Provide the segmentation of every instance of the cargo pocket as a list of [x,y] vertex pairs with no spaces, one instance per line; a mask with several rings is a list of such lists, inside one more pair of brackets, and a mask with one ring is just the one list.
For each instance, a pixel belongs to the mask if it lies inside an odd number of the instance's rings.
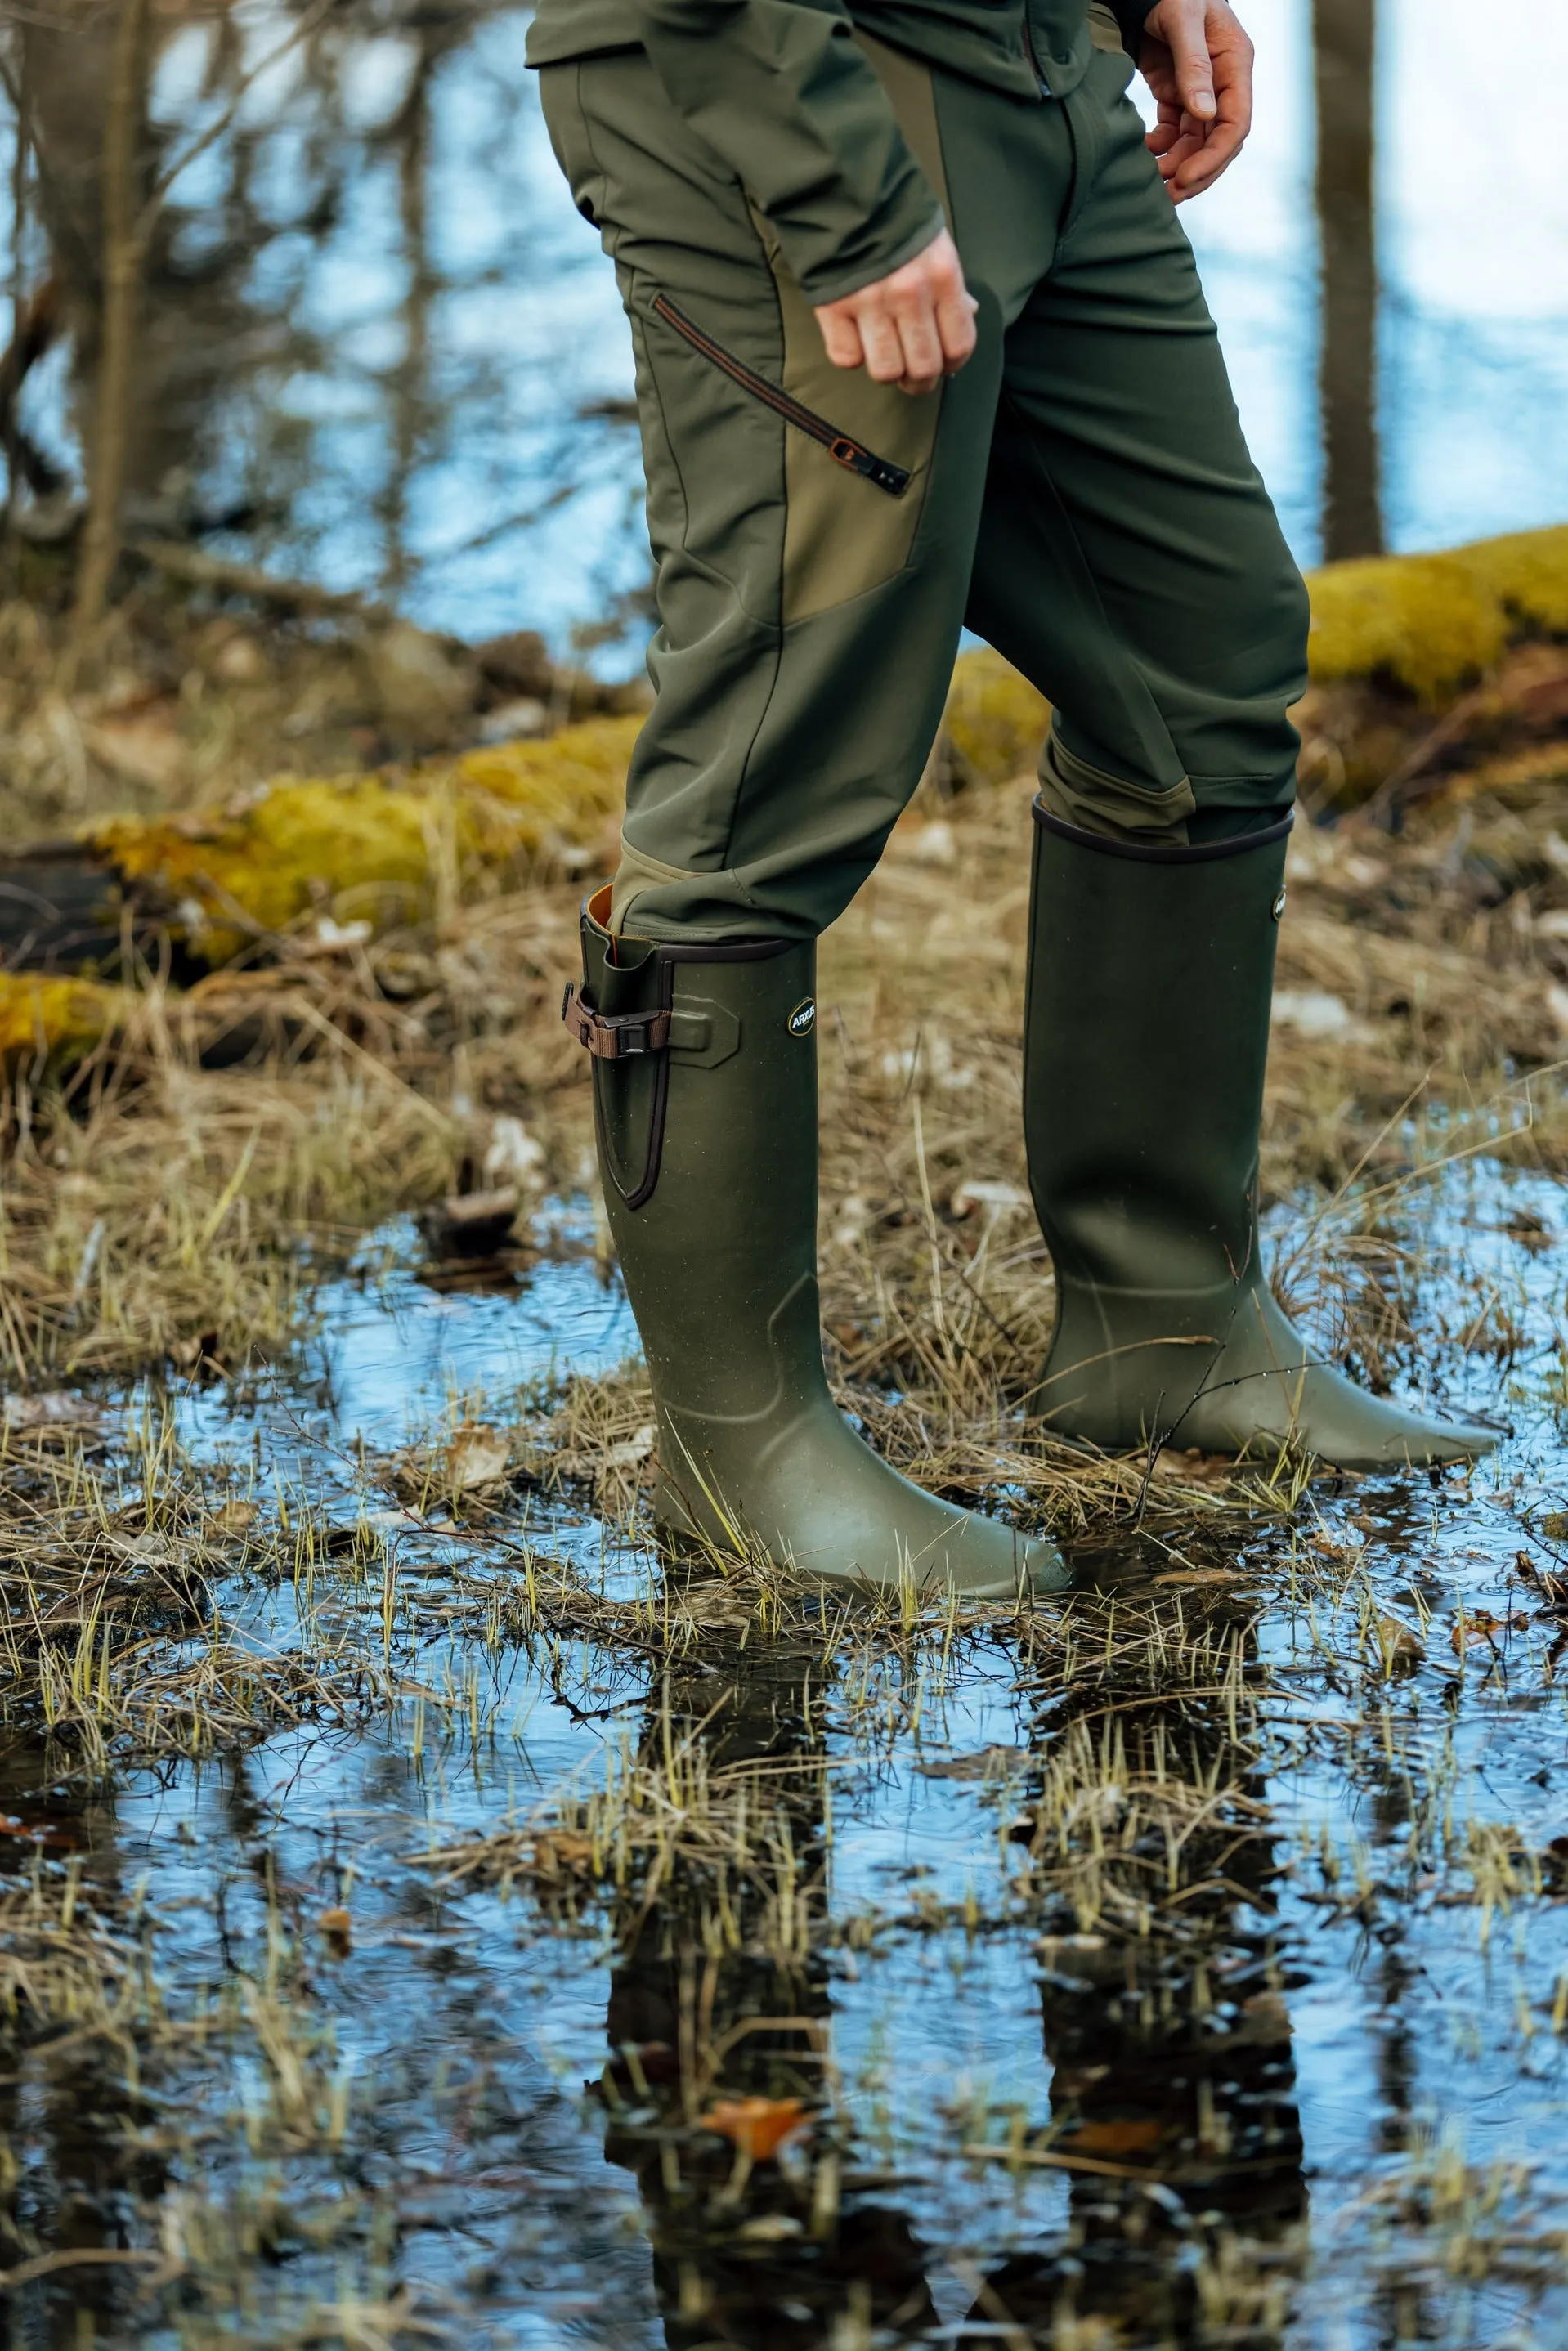
[[912,477],[909,469],[874,453],[851,434],[842,431],[760,374],[702,329],[662,293],[653,298],[652,309],[665,324],[741,388],[800,433],[817,443],[834,462],[895,498],[904,496]]

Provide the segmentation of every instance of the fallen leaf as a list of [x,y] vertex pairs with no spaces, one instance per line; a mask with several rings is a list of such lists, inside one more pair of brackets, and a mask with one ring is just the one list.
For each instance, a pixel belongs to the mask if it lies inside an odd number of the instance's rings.
[[591,1839],[580,1834],[564,1831],[547,1831],[539,1834],[535,1840],[534,1857],[536,1870],[541,1875],[554,1876],[565,1871],[581,1875],[592,1867],[594,1848]]
[[799,2099],[770,2099],[761,2095],[717,2103],[699,2118],[699,2126],[727,2138],[754,2161],[769,2161],[787,2140],[804,2126],[808,2119],[805,2107]]
[[510,1461],[510,1441],[503,1433],[480,1423],[464,1423],[455,1430],[446,1448],[444,1489],[455,1494],[494,1484],[504,1479]]
[[1380,1614],[1375,1620],[1375,1634],[1385,1668],[1420,1663],[1426,1656],[1425,1645],[1417,1634],[1396,1615]]
[[183,1564],[183,1554],[177,1543],[167,1536],[145,1532],[128,1537],[111,1536],[108,1538],[109,1548],[120,1557],[132,1564],[161,1568],[177,1566]]
[[14,1815],[0,1815],[0,1835],[24,1841],[41,1846],[74,1849],[78,1841],[70,1830],[47,1823],[27,1823]]
[[246,1501],[231,1500],[223,1504],[211,1514],[209,1524],[214,1531],[222,1534],[237,1534],[247,1531],[259,1515],[258,1506]]
[[1207,1456],[1197,1450],[1177,1451],[1166,1447],[1155,1457],[1152,1474],[1155,1479],[1176,1480],[1187,1485],[1207,1488],[1224,1487],[1231,1483],[1237,1476],[1237,1464],[1231,1458],[1220,1456]]
[[1526,1627],[1530,1621],[1528,1614],[1520,1612],[1501,1618],[1484,1608],[1461,1613],[1455,1622],[1451,1635],[1451,1645],[1456,1654],[1460,1654],[1469,1642],[1479,1639],[1490,1641],[1500,1632]]

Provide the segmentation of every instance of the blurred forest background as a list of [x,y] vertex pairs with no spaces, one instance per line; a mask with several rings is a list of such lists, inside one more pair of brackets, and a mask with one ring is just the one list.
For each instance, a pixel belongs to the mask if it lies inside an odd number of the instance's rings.
[[[468,641],[526,626],[622,674],[633,665],[648,607],[628,349],[612,277],[559,182],[523,57],[528,9],[497,0],[37,0],[5,9],[0,38],[5,351],[0,365],[0,435],[5,472],[1,587],[74,610],[78,637],[141,569],[212,584],[258,565],[330,596],[369,599]],[[1244,11],[1260,49],[1259,126],[1249,152],[1220,189],[1187,210],[1254,443],[1301,560],[1439,545],[1568,514],[1567,200],[1553,167],[1552,98],[1568,66],[1568,21],[1557,0],[1508,0],[1486,11],[1484,50],[1456,0],[1256,0]]]

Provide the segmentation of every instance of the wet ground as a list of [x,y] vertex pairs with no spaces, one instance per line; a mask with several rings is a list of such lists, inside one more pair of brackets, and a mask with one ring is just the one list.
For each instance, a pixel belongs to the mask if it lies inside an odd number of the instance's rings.
[[[586,1509],[557,1409],[563,1375],[612,1371],[633,1334],[580,1206],[545,1217],[533,1262],[497,1288],[431,1287],[411,1229],[392,1228],[319,1291],[321,1336],[253,1381],[105,1399],[100,1426],[11,1449],[12,1530],[35,1510],[40,1591],[52,1537],[96,1480],[98,1538],[187,1598],[152,1625],[111,1698],[109,1629],[56,1630],[53,1653],[110,1730],[111,1769],[85,1771],[80,1732],[45,1733],[37,1674],[10,1682],[0,1780],[8,1992],[21,2026],[0,2076],[11,2344],[896,2345],[1551,2346],[1568,2325],[1568,2167],[1563,2157],[1568,1980],[1568,1831],[1558,1652],[1568,1644],[1561,1186],[1469,1162],[1401,1199],[1394,1221],[1419,1269],[1415,1326],[1448,1395],[1511,1426],[1497,1461],[1471,1476],[1321,1482],[1245,1514],[1150,1505],[1078,1546],[1081,1595],[1025,1622],[894,1624],[794,1613],[752,1590],[668,1590],[626,1522]],[[106,1991],[53,1994],[46,2030],[17,1973],[65,1961],[86,1934]],[[5,1572],[15,1642],[24,1552]]]

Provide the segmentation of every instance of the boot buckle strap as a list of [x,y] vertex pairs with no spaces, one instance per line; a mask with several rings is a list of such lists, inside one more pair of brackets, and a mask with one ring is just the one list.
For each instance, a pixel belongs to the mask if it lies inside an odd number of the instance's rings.
[[586,1003],[575,984],[568,986],[562,1004],[562,1019],[570,1032],[593,1058],[610,1060],[664,1052],[670,1044],[671,1011],[666,1008],[617,1015],[602,1015]]

